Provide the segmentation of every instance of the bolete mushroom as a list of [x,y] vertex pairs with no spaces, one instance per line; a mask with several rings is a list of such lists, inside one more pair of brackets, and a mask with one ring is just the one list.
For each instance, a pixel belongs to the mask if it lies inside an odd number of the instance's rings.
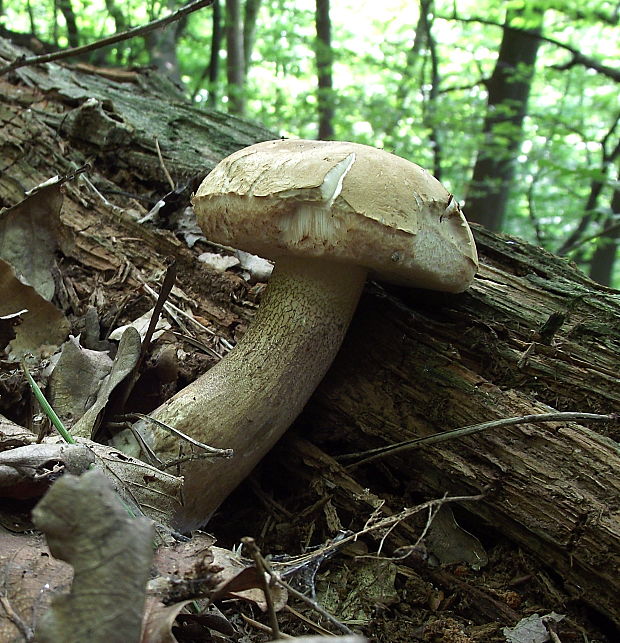
[[[179,523],[185,527],[205,522],[211,513],[262,458],[295,419],[330,366],[350,322],[367,275],[399,284],[457,293],[469,287],[477,268],[477,255],[471,231],[455,199],[425,169],[387,152],[355,143],[296,140],[272,140],[244,148],[221,161],[205,179],[192,200],[198,221],[207,238],[275,260],[275,268],[255,319],[238,345],[217,365],[152,413],[153,417],[213,446],[235,449],[233,460],[190,462],[184,466],[186,507]],[[177,438],[141,422],[137,427],[157,453],[177,457],[179,446]]]

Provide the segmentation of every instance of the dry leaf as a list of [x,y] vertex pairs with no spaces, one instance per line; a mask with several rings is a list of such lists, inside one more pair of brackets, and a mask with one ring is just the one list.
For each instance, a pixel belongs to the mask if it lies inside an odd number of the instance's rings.
[[545,624],[545,620],[556,622],[563,620],[566,616],[551,612],[550,614],[541,617],[537,613],[522,619],[512,628],[503,627],[502,631],[508,643],[545,643],[550,640],[549,632]]
[[43,495],[51,483],[66,472],[80,473],[88,469],[95,460],[94,454],[83,445],[73,445],[62,442],[53,443],[49,442],[44,442],[39,444],[31,444],[8,450],[0,453],[0,496],[20,499],[35,498]]
[[[220,574],[223,580],[217,587],[211,600],[216,600],[223,597],[232,597],[255,603],[264,613],[268,609],[264,594],[261,588],[262,584],[257,571],[253,565],[242,561],[237,555],[230,551],[219,547],[213,547],[214,564],[222,568]],[[275,611],[279,611],[287,604],[288,596],[286,589],[279,585],[271,584],[270,589]]]
[[39,354],[43,351],[51,351],[63,342],[69,332],[69,323],[61,311],[44,299],[30,286],[24,284],[18,280],[10,264],[0,258],[0,315],[4,316],[13,314],[19,311],[26,311],[21,315],[22,323],[15,327],[15,339],[10,342],[10,355],[13,359],[17,359],[27,353]]
[[132,370],[136,364],[140,355],[141,345],[140,335],[136,329],[130,326],[123,333],[113,365],[109,374],[103,381],[98,391],[96,400],[75,424],[72,429],[72,434],[77,437],[91,438],[97,430],[101,412],[107,404],[111,394],[118,384],[123,381]]
[[144,619],[144,626],[141,641],[143,643],[178,643],[176,638],[172,633],[172,628],[175,623],[175,619],[186,606],[192,602],[191,600],[184,601],[168,606],[152,598],[147,598]]
[[435,555],[442,565],[446,565],[463,562],[468,564],[474,569],[480,569],[488,564],[488,557],[484,548],[478,539],[458,525],[454,517],[452,509],[445,503],[434,514],[425,539],[425,544],[428,551]]
[[60,225],[60,211],[63,200],[60,181],[41,188],[16,205],[5,210],[0,215],[0,257],[10,264],[21,281],[33,287],[40,296],[49,302],[54,294],[54,284],[53,273],[56,266],[55,253],[57,249],[58,232]]
[[160,471],[138,459],[130,458],[113,448],[84,439],[78,438],[78,445],[69,445],[54,436],[41,443],[24,446],[0,453],[0,496],[16,498],[34,498],[43,495],[51,483],[65,473],[81,474],[95,465],[109,481],[123,500],[137,515],[144,514],[160,525],[169,525],[181,506],[182,479]]
[[67,475],[57,481],[33,511],[34,523],[45,533],[52,555],[68,562],[74,567],[74,578],[70,593],[54,597],[50,608],[42,617],[37,628],[37,641],[43,643],[65,641],[136,641],[140,639],[147,582],[151,565],[154,530],[150,520],[130,517],[102,473],[97,470],[91,470],[79,477]]
[[129,507],[136,512],[140,511],[150,518],[157,524],[167,526],[171,524],[182,505],[182,495],[183,479],[161,471],[139,459],[130,457],[114,448],[86,440],[80,439],[79,444],[88,444],[90,449],[95,456],[95,463],[112,483],[116,491]]
[[33,631],[40,616],[48,609],[54,592],[67,590],[73,575],[71,567],[67,564],[51,557],[48,547],[42,535],[33,533],[21,534],[11,533],[0,527],[0,592],[13,614],[11,619],[5,609],[0,609],[0,642],[25,641],[24,628]]
[[82,417],[87,410],[92,406],[102,385],[102,381],[108,376],[112,368],[113,361],[106,352],[90,350],[82,347],[79,338],[70,336],[68,341],[62,345],[60,357],[56,363],[49,379],[49,401],[57,414],[64,422],[70,423]]
[[[155,308],[152,308],[141,316],[129,324],[117,328],[109,334],[109,339],[114,340],[119,340],[127,328],[132,327],[137,330],[142,340],[144,340],[148,328]],[[165,331],[170,329],[171,327],[170,323],[164,318],[160,317],[157,322],[152,338],[154,340],[160,337]]]
[[2,415],[0,415],[0,452],[18,447],[24,446],[32,443],[37,440],[35,434],[23,427],[14,423]]

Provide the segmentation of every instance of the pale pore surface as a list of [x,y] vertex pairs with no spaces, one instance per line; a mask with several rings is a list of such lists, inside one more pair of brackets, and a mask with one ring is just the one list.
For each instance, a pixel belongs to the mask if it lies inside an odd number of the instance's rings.
[[[232,459],[193,462],[182,466],[181,473],[187,477],[184,489],[186,509],[178,524],[184,529],[202,524],[209,515],[246,476],[286,430],[297,416],[329,367],[341,343],[357,303],[367,273],[363,269],[334,262],[281,257],[276,265],[268,288],[255,319],[241,341],[226,358],[151,414],[154,418],[190,435],[195,439],[215,447],[232,448],[236,453]],[[162,460],[170,460],[179,456],[179,440],[143,421],[135,425]],[[197,450],[185,443],[183,453]]]

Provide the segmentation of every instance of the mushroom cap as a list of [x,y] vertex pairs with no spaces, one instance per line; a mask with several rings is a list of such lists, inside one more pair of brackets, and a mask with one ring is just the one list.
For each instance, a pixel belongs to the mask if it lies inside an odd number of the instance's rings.
[[256,144],[237,151],[220,162],[203,181],[192,200],[200,226],[208,239],[233,246],[275,260],[280,256],[327,257],[336,262],[351,262],[367,268],[374,277],[395,283],[450,292],[461,292],[471,284],[478,266],[477,254],[471,231],[456,201],[434,177],[417,165],[385,151],[355,143],[332,141],[274,140]]

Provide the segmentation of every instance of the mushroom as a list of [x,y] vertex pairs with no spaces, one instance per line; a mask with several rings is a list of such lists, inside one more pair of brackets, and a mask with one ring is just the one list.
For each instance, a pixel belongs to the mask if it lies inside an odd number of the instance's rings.
[[[272,140],[247,147],[222,160],[204,180],[192,200],[199,223],[207,238],[275,260],[275,268],[255,319],[237,346],[217,365],[150,415],[212,446],[234,449],[233,460],[192,461],[183,465],[185,512],[178,519],[182,529],[204,523],[237,484],[243,480],[297,417],[329,367],[340,346],[368,275],[399,284],[457,293],[469,287],[477,268],[477,255],[471,231],[455,199],[425,169],[387,152],[355,143],[297,140]],[[178,439],[142,421],[136,427],[156,453],[176,457],[179,453]]]

